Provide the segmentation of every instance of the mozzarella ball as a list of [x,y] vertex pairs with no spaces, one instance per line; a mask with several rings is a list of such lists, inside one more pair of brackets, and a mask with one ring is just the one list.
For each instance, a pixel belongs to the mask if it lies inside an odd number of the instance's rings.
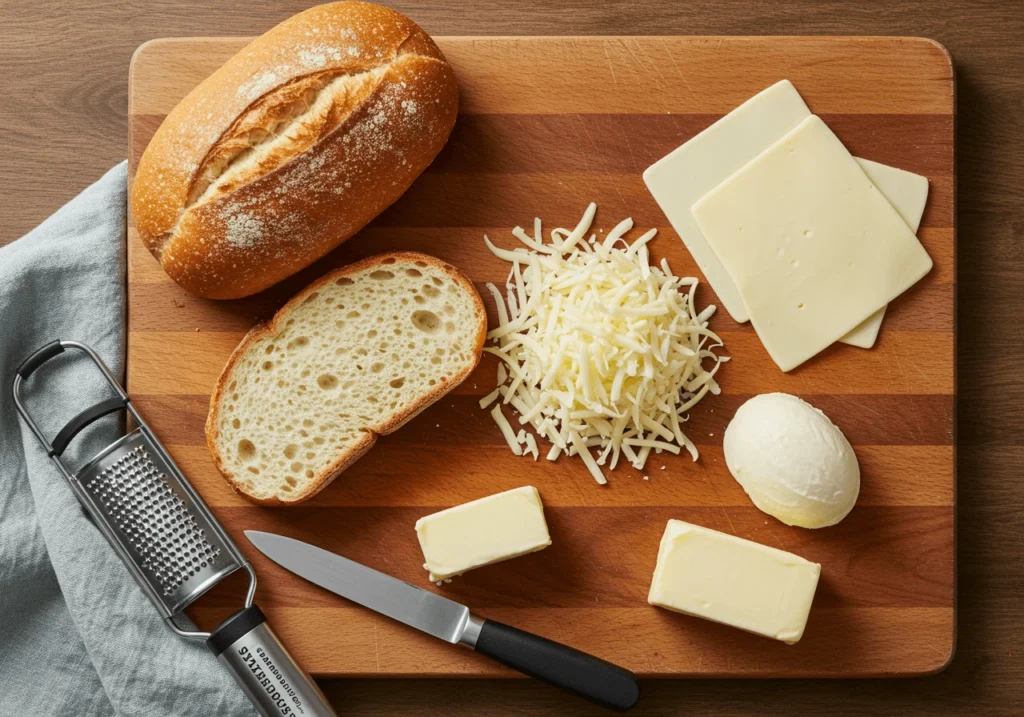
[[821,528],[837,524],[851,511],[859,495],[860,473],[858,461],[849,441],[824,413],[797,397],[782,392],[753,396],[737,410],[724,435],[724,454],[729,471],[759,509],[789,525],[811,528]]

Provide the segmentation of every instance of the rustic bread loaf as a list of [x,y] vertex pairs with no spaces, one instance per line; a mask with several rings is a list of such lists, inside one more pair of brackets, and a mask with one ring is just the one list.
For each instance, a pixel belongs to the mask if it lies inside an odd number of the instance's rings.
[[267,324],[253,328],[233,353],[215,388],[206,427],[207,441],[218,469],[234,488],[255,501],[268,504],[297,503],[317,493],[368,450],[380,435],[391,433],[464,380],[480,360],[487,324],[485,309],[475,288],[457,269],[433,257],[416,253],[393,253],[372,257],[325,275],[288,302]]
[[442,149],[455,122],[459,96],[453,71],[433,41],[411,20],[387,8],[363,2],[340,2],[314,7],[283,22],[248,45],[190,93],[167,116],[141,158],[132,186],[131,209],[138,235],[172,278],[189,291],[214,299],[236,298],[259,292],[315,261],[349,238],[399,197]]

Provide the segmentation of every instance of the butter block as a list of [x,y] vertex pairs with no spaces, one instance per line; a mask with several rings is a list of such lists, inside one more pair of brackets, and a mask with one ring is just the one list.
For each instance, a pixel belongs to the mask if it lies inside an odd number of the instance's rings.
[[540,550],[551,544],[539,493],[534,486],[524,486],[457,506],[420,518],[415,527],[431,582],[443,580],[470,570]]
[[661,541],[657,563],[648,598],[649,604],[728,625],[791,644],[798,642],[802,637],[820,574],[820,565],[784,551],[678,520],[669,520]]

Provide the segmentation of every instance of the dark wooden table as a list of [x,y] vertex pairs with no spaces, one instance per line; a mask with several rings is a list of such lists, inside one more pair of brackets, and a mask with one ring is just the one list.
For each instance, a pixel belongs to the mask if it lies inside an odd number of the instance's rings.
[[[837,34],[929,36],[945,44],[954,57],[958,82],[959,341],[958,484],[959,625],[957,654],[950,668],[938,676],[913,680],[831,681],[655,681],[645,683],[641,715],[1024,715],[1024,542],[1024,351],[1020,314],[1024,304],[1024,4],[1018,0],[841,2],[737,0],[639,2],[634,0],[576,0],[564,3],[469,0],[391,1],[433,34]],[[177,35],[256,35],[311,2],[250,3],[216,0],[196,4],[178,0],[76,0],[7,0],[0,5],[0,245],[14,241],[126,155],[127,67],[134,48],[149,38]],[[344,715],[442,715],[446,717],[598,714],[596,710],[531,681],[409,681],[328,681],[324,687]]]

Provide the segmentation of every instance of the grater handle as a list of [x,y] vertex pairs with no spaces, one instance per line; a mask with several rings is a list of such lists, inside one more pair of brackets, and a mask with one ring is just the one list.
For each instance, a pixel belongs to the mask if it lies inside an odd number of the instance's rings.
[[236,681],[263,717],[337,717],[324,696],[307,673],[298,665],[267,623],[266,618],[257,606],[253,605],[234,614],[212,632],[206,644],[230,671]]
[[130,401],[126,398],[114,397],[98,403],[82,411],[68,422],[58,433],[52,441],[52,455],[60,456],[74,437],[88,426],[97,420],[109,414],[125,409]]
[[[46,344],[35,351],[18,366],[12,386],[13,397],[17,411],[66,478],[71,479],[72,475],[60,461],[58,457],[77,432],[96,419],[118,409],[110,408],[114,399],[102,402],[84,411],[74,418],[58,435],[53,444],[46,438],[28,411],[22,399],[22,385],[38,368],[51,359],[69,349],[74,349],[84,352],[101,372],[105,379],[122,403],[121,407],[129,409],[138,418],[129,405],[129,398],[114,376],[96,352],[88,346],[77,341],[57,340]],[[59,450],[55,450],[55,444],[65,433],[69,433]],[[98,415],[90,415],[102,407],[110,409]]]
[[63,353],[63,347],[58,339],[41,347],[23,361],[16,370],[17,374],[23,379],[28,379],[31,374],[44,363],[55,356]]

